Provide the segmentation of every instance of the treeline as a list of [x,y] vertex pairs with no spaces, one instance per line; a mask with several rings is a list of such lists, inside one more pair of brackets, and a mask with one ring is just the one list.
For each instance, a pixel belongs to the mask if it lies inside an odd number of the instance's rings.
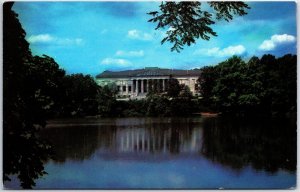
[[202,72],[198,81],[201,88],[200,92],[202,96],[201,105],[204,110],[209,110],[218,112],[242,115],[282,116],[291,115],[291,114],[296,115],[297,85],[297,59],[296,55],[287,54],[279,58],[269,54],[267,55],[263,55],[260,59],[257,57],[253,57],[247,62],[245,62],[239,57],[234,56],[223,62],[222,62],[215,66],[210,66],[202,68]]
[[90,75],[77,74],[67,75],[51,57],[44,55],[42,57],[36,56],[31,58],[29,67],[25,68],[24,72],[28,69],[28,74],[23,82],[23,89],[33,99],[30,103],[30,108],[38,118],[44,123],[46,119],[53,118],[80,117],[92,116],[107,117],[158,116],[188,116],[192,113],[197,111],[197,100],[194,100],[191,92],[187,86],[180,85],[177,79],[171,78],[166,85],[167,90],[164,94],[154,89],[150,91],[146,98],[141,100],[131,100],[127,101],[117,100],[117,90],[115,85],[100,87]]
[[[194,97],[187,86],[180,85],[176,79],[171,78],[167,87],[167,92],[163,94],[153,91],[143,100],[116,101],[114,97],[106,97],[98,106],[104,110],[97,111],[100,116],[115,116],[119,117],[128,116],[188,116],[194,113],[205,112],[214,112],[218,113],[242,116],[257,116],[274,117],[295,116],[297,109],[296,105],[297,95],[297,56],[288,54],[278,58],[270,54],[264,55],[260,58],[254,56],[247,62],[243,61],[240,57],[234,56],[223,62],[215,66],[206,66],[201,69],[201,73],[198,80],[200,97]],[[99,94],[98,98],[104,97]],[[108,88],[105,89],[109,92]]]

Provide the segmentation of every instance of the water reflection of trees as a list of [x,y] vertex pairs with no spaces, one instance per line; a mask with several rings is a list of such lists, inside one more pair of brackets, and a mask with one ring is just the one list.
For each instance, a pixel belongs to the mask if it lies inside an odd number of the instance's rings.
[[81,161],[85,159],[89,159],[97,151],[100,156],[121,154],[125,155],[144,154],[179,154],[183,155],[188,153],[197,154],[201,153],[212,160],[233,168],[239,170],[248,165],[252,165],[257,170],[263,169],[270,172],[275,172],[281,168],[292,171],[296,171],[296,128],[295,121],[279,120],[267,120],[257,119],[253,120],[220,118],[211,118],[205,119],[203,123],[195,122],[191,119],[179,119],[169,118],[160,119],[141,118],[137,119],[131,119],[129,123],[127,119],[123,119],[121,123],[116,120],[111,119],[109,123],[98,125],[50,128],[43,130],[41,137],[46,138],[52,142],[55,153],[54,157],[56,162],[63,162],[69,159]]
[[291,121],[284,119],[269,120],[257,119],[253,119],[249,120],[245,119],[223,118],[212,118],[204,120],[203,131],[203,144],[202,153],[207,157],[213,160],[229,166],[238,170],[247,165],[251,165],[256,169],[263,169],[270,172],[275,172],[280,168],[292,171],[296,171],[296,121]]
[[93,129],[85,130],[89,127],[82,126],[80,127],[68,127],[62,128],[64,127],[52,128],[46,129],[41,132],[41,137],[47,139],[52,143],[54,151],[54,155],[53,157],[56,162],[64,162],[66,159],[83,160],[91,156],[94,152],[97,145],[97,141],[98,129]]

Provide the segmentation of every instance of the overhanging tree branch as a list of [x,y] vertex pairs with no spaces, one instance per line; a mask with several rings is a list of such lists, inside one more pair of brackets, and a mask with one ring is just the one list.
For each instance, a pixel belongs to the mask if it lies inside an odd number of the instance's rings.
[[248,13],[245,10],[250,8],[246,3],[242,2],[207,2],[207,4],[214,10],[210,12],[202,10],[202,3],[195,1],[193,2],[162,2],[159,7],[159,11],[154,11],[147,13],[153,17],[147,22],[157,23],[156,30],[168,28],[166,32],[166,37],[162,39],[161,43],[163,44],[167,41],[173,44],[171,51],[175,50],[179,53],[181,49],[182,51],[184,45],[190,45],[200,38],[205,40],[209,40],[211,36],[217,36],[217,34],[211,27],[211,25],[215,24],[215,20],[219,20],[223,19],[228,22],[233,19],[233,16],[236,15],[242,16]]

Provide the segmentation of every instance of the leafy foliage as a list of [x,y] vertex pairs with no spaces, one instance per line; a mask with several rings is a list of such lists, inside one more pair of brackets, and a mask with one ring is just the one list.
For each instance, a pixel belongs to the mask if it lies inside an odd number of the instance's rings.
[[245,93],[243,91],[246,85],[245,81],[246,76],[240,72],[244,71],[245,64],[241,59],[241,58],[234,56],[226,61],[219,64],[219,77],[216,82],[216,86],[212,90],[215,96],[216,104],[220,106],[220,110],[224,111],[229,110],[238,110],[238,102],[239,98]]
[[271,55],[263,55],[261,59],[253,57],[246,63],[239,58],[235,56],[213,67],[204,67],[198,81],[201,87],[200,92],[202,94],[204,102],[208,102],[212,107],[219,111],[240,114],[256,114],[260,113],[266,115],[283,115],[296,112],[296,60],[296,56],[289,54],[277,59]]
[[112,88],[113,87],[109,88],[109,86],[106,86],[99,88],[96,96],[97,99],[98,113],[101,116],[111,116],[115,115],[115,113],[113,109],[115,109],[116,105],[116,89]]
[[65,95],[64,97],[63,112],[65,116],[78,116],[93,115],[97,114],[98,107],[97,98],[96,98],[98,91],[99,87],[98,86],[92,77],[88,75],[78,74],[71,74],[73,75],[69,75],[65,76],[63,81],[64,85]]
[[198,90],[201,96],[202,96],[202,100],[201,103],[202,107],[206,108],[205,111],[210,111],[215,109],[214,99],[212,91],[214,86],[216,85],[216,80],[218,77],[217,68],[214,66],[206,66],[201,69],[201,74],[197,81],[197,82],[199,85],[200,89]]
[[183,85],[185,86],[182,86],[179,96],[181,97],[189,100],[193,98],[193,96],[192,92],[191,92],[189,87],[187,85]]
[[[162,2],[160,6],[159,11],[154,11],[147,13],[153,17],[148,22],[158,23],[155,29],[162,29],[169,28],[166,32],[166,37],[162,39],[161,43],[163,44],[167,41],[173,44],[171,51],[175,51],[180,52],[183,48],[184,44],[189,46],[194,43],[199,38],[206,40],[210,40],[210,36],[217,36],[217,33],[212,29],[211,25],[215,24],[215,20],[223,19],[229,21],[233,19],[233,15],[237,15],[241,16],[247,14],[245,9],[249,9],[249,6],[243,2],[207,2],[207,3],[213,11],[206,11],[202,9],[202,2],[197,1],[185,2]],[[215,13],[215,19],[213,18]]]
[[42,57],[36,56],[32,57],[32,62],[28,68],[28,77],[26,82],[23,82],[29,85],[26,90],[34,89],[35,95],[39,104],[42,108],[45,114],[43,115],[46,117],[51,117],[57,115],[59,112],[63,103],[64,93],[62,83],[63,83],[63,79],[65,75],[65,71],[59,68],[59,66],[54,59],[48,56],[44,55]]
[[177,97],[179,94],[181,90],[181,88],[178,80],[174,78],[171,76],[167,82],[167,95],[170,97]]
[[39,76],[40,82],[36,83],[31,75],[40,67],[35,65],[36,59],[32,57],[28,43],[25,39],[26,34],[18,20],[17,15],[11,9],[13,3],[7,1],[3,8],[3,177],[4,181],[10,180],[10,174],[16,174],[20,180],[22,188],[32,188],[35,184],[34,180],[46,173],[43,166],[43,162],[49,158],[51,154],[51,147],[46,143],[38,139],[36,135],[38,129],[45,126],[45,111],[47,107],[51,102],[45,88],[48,86],[45,81],[45,77]]
[[151,95],[160,93],[160,92],[162,89],[162,87],[161,87],[159,82],[154,80],[151,80],[150,78],[149,83],[149,89],[147,95]]

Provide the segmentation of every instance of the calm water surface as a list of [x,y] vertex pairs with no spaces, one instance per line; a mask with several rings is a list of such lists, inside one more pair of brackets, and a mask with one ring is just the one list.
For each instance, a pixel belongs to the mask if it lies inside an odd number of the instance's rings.
[[[286,120],[267,121],[255,120],[250,121],[220,118],[119,118],[113,119],[83,119],[50,121],[48,127],[42,131],[41,136],[53,143],[55,151],[55,159],[46,162],[45,167],[48,174],[36,181],[36,188],[82,188],[89,189],[93,188],[112,189],[164,189],[223,188],[254,189],[273,188],[290,188],[296,186],[296,125]],[[16,187],[16,183],[12,182],[7,185]]]

